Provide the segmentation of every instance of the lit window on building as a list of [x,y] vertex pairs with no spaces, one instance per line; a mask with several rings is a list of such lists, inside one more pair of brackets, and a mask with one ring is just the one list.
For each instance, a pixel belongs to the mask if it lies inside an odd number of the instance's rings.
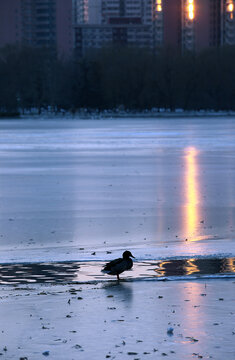
[[162,0],[156,0],[156,12],[162,12]]
[[234,15],[234,1],[232,0],[227,0],[226,3],[226,9],[229,14],[230,19],[233,19]]
[[187,0],[187,6],[186,4],[187,10],[187,16],[189,20],[193,20],[195,16],[195,9],[194,0]]

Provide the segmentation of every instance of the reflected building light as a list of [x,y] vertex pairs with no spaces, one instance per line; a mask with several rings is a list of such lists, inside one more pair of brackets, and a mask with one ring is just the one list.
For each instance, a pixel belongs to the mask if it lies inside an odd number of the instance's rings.
[[226,268],[228,272],[230,272],[234,273],[235,271],[235,259],[233,258],[227,258],[226,261]]
[[194,22],[195,16],[195,0],[182,0],[183,7],[182,20],[183,21],[182,26],[181,32],[182,36],[182,48],[185,50],[189,51],[193,51],[195,48],[195,20]]
[[161,276],[168,276],[168,268],[172,266],[172,262],[170,261],[163,261],[159,263],[158,262],[158,267],[159,268],[155,269],[155,272]]
[[196,263],[196,259],[191,258],[193,259],[176,260],[170,261],[162,261],[162,262],[158,264],[158,268],[154,270],[158,275],[159,276],[180,276],[191,275],[200,272],[200,270],[197,265]]
[[187,10],[187,16],[189,20],[193,20],[195,16],[195,9],[194,0],[187,0],[187,6],[186,4]]
[[186,259],[185,267],[185,271],[187,275],[196,274],[194,273],[200,272],[200,271],[196,263],[195,264],[195,259],[188,259],[187,261]]
[[185,225],[187,235],[190,239],[195,232],[197,225],[199,221],[198,216],[199,218],[198,209],[198,199],[199,195],[198,195],[197,172],[198,174],[197,165],[197,158],[198,152],[195,147],[191,147],[186,149],[187,154],[185,159],[186,163],[185,185],[186,187],[186,210],[185,217],[186,227]]
[[155,2],[156,6],[156,12],[162,12],[162,0],[156,0],[156,4]]
[[187,259],[162,261],[158,263],[158,267],[154,269],[158,276],[176,276],[203,275],[212,276],[210,275],[227,274],[235,273],[235,257],[231,258],[221,258],[223,259],[216,258],[212,259],[208,258],[200,259],[193,258]]
[[234,0],[227,0],[226,5],[226,9],[229,15],[230,19],[233,19],[234,15]]

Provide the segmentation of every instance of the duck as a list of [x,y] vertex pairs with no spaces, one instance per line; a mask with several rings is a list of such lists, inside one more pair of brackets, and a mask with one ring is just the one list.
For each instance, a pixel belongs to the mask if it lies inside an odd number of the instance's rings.
[[123,252],[122,258],[118,258],[113,260],[105,265],[101,271],[110,275],[116,275],[118,281],[120,280],[119,275],[120,274],[125,271],[131,269],[133,265],[133,262],[131,258],[135,258],[130,251],[127,251]]

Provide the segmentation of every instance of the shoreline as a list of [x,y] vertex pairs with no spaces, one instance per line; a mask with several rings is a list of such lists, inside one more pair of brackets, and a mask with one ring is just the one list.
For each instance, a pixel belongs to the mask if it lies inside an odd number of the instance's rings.
[[79,111],[75,113],[67,112],[61,113],[43,112],[40,114],[34,113],[22,114],[20,113],[16,116],[10,114],[9,115],[0,116],[0,121],[9,120],[32,119],[39,118],[42,120],[46,118],[51,119],[62,119],[67,118],[75,120],[91,120],[114,119],[141,119],[139,118],[148,119],[160,119],[165,118],[169,119],[171,118],[184,119],[188,117],[193,118],[211,118],[226,117],[230,118],[235,117],[235,111],[212,111],[214,110],[206,111],[201,110],[197,111],[153,111],[149,110],[141,112],[142,111],[124,111],[118,112],[110,110],[104,111],[91,111]]
[[[32,285],[43,284],[50,282],[52,285],[57,284],[73,284],[80,285],[84,284],[105,283],[108,281],[116,281],[116,277],[101,273],[101,270],[107,262],[93,261],[89,261],[85,262],[79,261],[74,262],[70,261],[64,262],[48,262],[30,263],[0,264],[0,285],[13,285],[28,284]],[[212,279],[235,279],[235,257],[231,258],[206,258],[163,260],[135,261],[132,269],[121,274],[121,279],[128,282],[143,281],[183,281],[202,280],[206,281]]]

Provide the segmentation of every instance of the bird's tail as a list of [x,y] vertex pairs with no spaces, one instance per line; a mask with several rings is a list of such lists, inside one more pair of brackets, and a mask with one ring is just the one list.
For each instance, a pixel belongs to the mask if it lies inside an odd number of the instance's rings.
[[109,273],[109,272],[105,267],[100,271],[103,273]]

